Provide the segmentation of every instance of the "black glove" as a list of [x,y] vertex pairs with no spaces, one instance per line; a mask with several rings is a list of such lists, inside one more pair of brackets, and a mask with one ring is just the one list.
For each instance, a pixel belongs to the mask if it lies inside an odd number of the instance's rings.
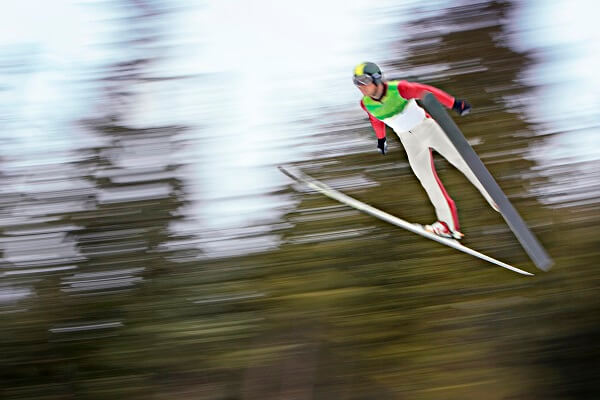
[[471,105],[465,100],[459,99],[455,99],[452,109],[458,114],[461,116],[463,116],[467,114],[471,111]]
[[387,147],[388,149],[386,138],[384,137],[385,138],[378,139],[377,147],[383,156],[384,155],[385,155],[387,151]]

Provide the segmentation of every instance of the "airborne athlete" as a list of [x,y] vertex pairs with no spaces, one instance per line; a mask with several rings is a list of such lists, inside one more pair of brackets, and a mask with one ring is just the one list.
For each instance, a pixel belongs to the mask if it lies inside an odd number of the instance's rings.
[[494,210],[499,211],[495,203],[438,124],[417,103],[414,99],[420,99],[428,92],[432,93],[440,103],[462,116],[470,112],[471,106],[465,100],[457,99],[437,88],[419,83],[404,81],[384,81],[380,68],[372,62],[364,62],[355,67],[353,81],[362,94],[361,107],[367,112],[378,141],[377,147],[382,154],[387,152],[386,133],[386,125],[393,129],[401,141],[406,152],[410,166],[422,185],[435,209],[438,221],[425,226],[426,230],[439,236],[457,239],[462,239],[456,206],[445,189],[436,172],[433,159],[433,150],[440,154],[465,175],[480,192]]

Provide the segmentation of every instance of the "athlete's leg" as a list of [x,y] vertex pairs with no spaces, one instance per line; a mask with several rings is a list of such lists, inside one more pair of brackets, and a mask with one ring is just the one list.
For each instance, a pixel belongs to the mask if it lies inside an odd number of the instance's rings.
[[497,205],[488,193],[450,140],[440,127],[435,121],[430,119],[427,123],[429,132],[429,146],[439,153],[451,163],[455,167],[464,174],[467,179],[479,190],[482,195],[494,210],[498,211]]
[[409,132],[399,134],[406,151],[411,168],[425,190],[429,198],[435,209],[436,215],[438,220],[446,223],[449,228],[453,231],[460,231],[457,209],[454,202],[448,194],[437,175],[433,161],[433,156],[431,151],[419,137],[419,128]]

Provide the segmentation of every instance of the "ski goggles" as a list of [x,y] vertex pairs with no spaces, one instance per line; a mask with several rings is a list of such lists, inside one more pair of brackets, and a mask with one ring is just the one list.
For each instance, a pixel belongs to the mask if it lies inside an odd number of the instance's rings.
[[362,75],[357,75],[353,76],[353,81],[354,85],[359,86],[363,86],[368,85],[374,82],[373,77],[370,75],[364,74]]

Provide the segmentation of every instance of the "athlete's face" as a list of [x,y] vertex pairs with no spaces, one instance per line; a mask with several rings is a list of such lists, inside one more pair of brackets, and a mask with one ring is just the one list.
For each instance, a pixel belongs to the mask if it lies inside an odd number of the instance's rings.
[[374,96],[377,92],[378,86],[374,83],[369,83],[371,84],[363,85],[357,85],[358,88],[364,96]]

